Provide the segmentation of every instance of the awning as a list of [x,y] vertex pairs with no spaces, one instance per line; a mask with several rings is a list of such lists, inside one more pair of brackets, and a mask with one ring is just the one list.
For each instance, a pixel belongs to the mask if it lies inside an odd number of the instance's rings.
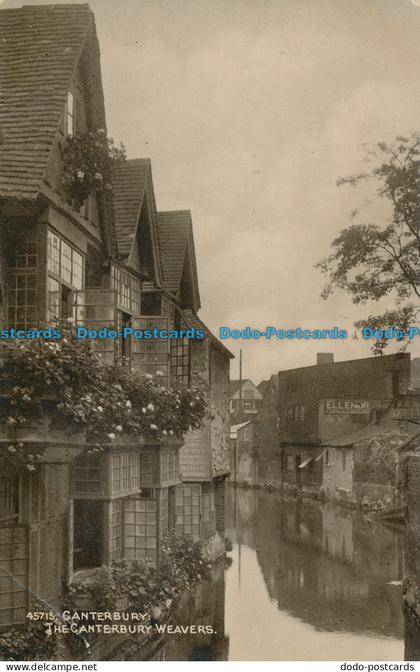
[[326,454],[327,450],[328,449],[323,450],[315,459],[315,461],[318,461]]
[[311,461],[315,459],[314,456],[312,456],[308,458],[300,464],[298,466],[299,469],[301,469],[308,465]]

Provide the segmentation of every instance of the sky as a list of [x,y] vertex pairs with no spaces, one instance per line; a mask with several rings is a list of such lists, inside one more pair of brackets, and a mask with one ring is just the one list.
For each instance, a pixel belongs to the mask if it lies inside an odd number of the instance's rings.
[[[349,214],[364,196],[347,187],[336,188],[336,179],[362,169],[363,146],[420,129],[420,0],[91,0],[100,43],[108,132],[117,141],[124,141],[129,158],[151,157],[157,209],[191,209],[193,219],[202,305],[200,315],[217,336],[221,327],[329,328],[336,326],[353,332],[353,321],[377,311],[377,306],[355,307],[347,295],[339,291],[325,302],[320,296],[325,280],[314,264],[328,253],[331,241],[349,222]],[[231,364],[231,378],[238,378],[238,350],[243,349],[243,375],[259,382],[278,370],[314,364],[317,352],[334,352],[336,360],[370,356],[368,343],[350,338],[346,341],[224,341],[237,358]],[[369,206],[370,222],[385,216],[382,205]],[[410,349],[412,356],[420,356],[420,338]],[[5,0],[0,8],[23,4],[14,0]],[[45,2],[25,0],[25,4],[50,4]]]

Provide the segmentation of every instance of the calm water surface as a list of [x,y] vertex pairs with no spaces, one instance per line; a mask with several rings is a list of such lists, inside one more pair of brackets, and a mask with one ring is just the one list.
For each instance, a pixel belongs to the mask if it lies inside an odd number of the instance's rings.
[[315,502],[303,503],[283,500],[277,495],[260,491],[229,488],[227,529],[226,534],[234,542],[227,568],[220,567],[215,571],[212,580],[204,583],[179,608],[172,619],[175,624],[185,623],[212,624],[217,632],[214,636],[171,636],[158,643],[147,658],[157,660],[404,660],[404,625],[401,607],[401,582],[404,571],[404,539],[401,533],[374,523],[349,511]]
[[225,606],[225,630],[229,640],[229,660],[335,660],[339,659],[364,660],[404,660],[404,624],[401,606],[401,582],[404,572],[404,538],[402,534],[337,507],[311,502],[306,504],[281,500],[278,496],[264,492],[229,488],[229,535],[234,543],[232,555],[233,562],[226,573]]

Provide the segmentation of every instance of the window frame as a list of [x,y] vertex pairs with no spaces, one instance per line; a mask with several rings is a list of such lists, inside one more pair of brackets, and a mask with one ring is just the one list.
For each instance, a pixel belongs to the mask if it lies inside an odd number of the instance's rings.
[[126,269],[122,268],[112,262],[110,272],[110,283],[111,289],[115,290],[116,300],[118,309],[133,316],[141,316],[141,281],[136,276]]
[[67,93],[65,108],[65,133],[66,137],[73,137],[76,133],[76,98],[72,91],[68,90]]
[[[78,248],[52,229],[48,227],[47,232],[47,243],[46,266],[47,279],[46,286],[46,297],[47,317],[48,321],[59,320],[63,319],[62,310],[62,305],[63,287],[72,292],[84,290],[85,280],[85,255]],[[52,293],[50,287],[53,283],[57,283],[58,287],[58,301],[54,302],[56,307],[58,304],[58,315],[53,315],[52,308],[50,297]]]

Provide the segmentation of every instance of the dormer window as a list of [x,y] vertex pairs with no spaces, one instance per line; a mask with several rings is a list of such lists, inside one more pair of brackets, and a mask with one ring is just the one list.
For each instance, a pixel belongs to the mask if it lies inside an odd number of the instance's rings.
[[69,91],[67,95],[66,110],[66,136],[73,136],[75,129],[75,103],[73,94]]

